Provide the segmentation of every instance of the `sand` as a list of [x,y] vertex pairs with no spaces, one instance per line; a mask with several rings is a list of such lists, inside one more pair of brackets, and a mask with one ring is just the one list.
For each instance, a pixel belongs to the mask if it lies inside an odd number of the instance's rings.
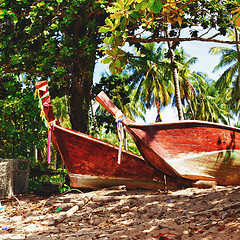
[[50,239],[87,240],[100,239],[104,240],[133,239],[205,239],[222,239],[226,240],[231,239],[240,239],[240,187],[226,186],[228,187],[217,186],[209,189],[188,188],[180,190],[167,192],[143,190],[127,190],[123,187],[114,189],[106,189],[82,192],[78,190],[73,190],[67,193],[44,197],[31,194],[17,195],[11,199],[1,200],[4,210],[0,212],[0,239]]

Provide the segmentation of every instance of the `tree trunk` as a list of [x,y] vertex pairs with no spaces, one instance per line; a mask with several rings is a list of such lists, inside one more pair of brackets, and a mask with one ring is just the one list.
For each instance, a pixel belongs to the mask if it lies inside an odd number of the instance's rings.
[[195,114],[193,110],[192,105],[188,98],[186,98],[188,104],[191,112],[192,114],[192,119],[195,120]]
[[[238,54],[240,51],[240,47],[238,41],[239,43],[239,32],[238,28],[235,28],[235,39],[237,43],[236,42],[236,47]],[[238,60],[238,77],[237,75],[238,79],[238,84],[240,84],[240,60]],[[238,89],[240,89],[240,86],[238,86]]]
[[181,103],[180,91],[177,68],[175,61],[175,55],[174,51],[172,47],[172,43],[168,42],[168,44],[170,55],[171,65],[173,73],[173,78],[175,91],[175,95],[176,103],[178,114],[179,120],[184,120],[184,118]]
[[93,78],[94,64],[93,62],[88,61],[89,65],[93,66],[93,67],[91,71],[87,71],[88,73],[80,80],[76,82],[74,81],[72,84],[71,90],[70,105],[70,120],[72,125],[72,129],[83,132],[84,133],[88,133],[88,121],[91,97],[91,90],[93,82]]
[[85,89],[85,92],[83,88],[83,93],[78,94],[80,93],[77,90],[77,88],[73,83],[71,91],[70,106],[70,120],[72,127],[72,129],[83,132],[83,133],[87,133],[88,127],[88,118],[89,102],[86,101],[86,96],[91,93],[88,93]]
[[[99,37],[97,25],[95,31],[89,31],[87,27],[87,23],[79,23],[75,25],[73,38],[74,44],[76,47],[76,51],[73,57],[73,61],[71,69],[71,86],[70,109],[70,120],[72,125],[72,129],[83,132],[84,133],[88,133],[89,112],[91,99],[91,90],[93,82],[93,76],[96,58],[97,47],[99,42]],[[85,49],[79,47],[79,39],[87,39],[89,46],[86,42]]]
[[[237,115],[238,115],[239,107],[239,103],[240,99],[239,95],[240,89],[240,63],[239,56],[237,56],[237,64],[238,70],[237,77],[236,81],[234,85],[235,85],[232,96],[231,102],[234,103],[233,109],[236,114]],[[240,50],[239,39],[239,29],[235,27],[235,34],[236,46],[237,53],[238,55]],[[229,126],[230,124],[230,119],[229,121]],[[229,110],[230,112],[230,109]]]

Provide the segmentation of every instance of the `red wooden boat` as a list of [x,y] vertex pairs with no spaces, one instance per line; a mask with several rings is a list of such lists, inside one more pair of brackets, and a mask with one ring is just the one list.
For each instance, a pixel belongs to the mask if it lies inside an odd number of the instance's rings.
[[[114,186],[125,185],[129,189],[139,188],[148,189],[164,189],[164,184],[162,180],[164,175],[159,171],[150,167],[141,157],[128,151],[123,150],[121,156],[121,163],[118,165],[118,147],[82,133],[60,126],[56,120],[53,113],[48,90],[48,86],[46,81],[41,81],[36,83],[36,87],[40,100],[42,112],[51,130],[52,140],[54,146],[60,154],[69,175],[72,187],[81,188],[102,188]],[[176,188],[177,180],[170,177],[167,182],[167,188],[172,189]]]
[[100,92],[96,98],[96,100],[125,125],[129,133],[132,137],[145,160],[152,166],[161,171],[169,176],[176,178],[184,178],[194,180],[204,180],[215,181],[221,185],[240,185],[240,129],[224,125],[201,121],[183,121],[167,123],[137,124],[123,115],[121,111],[111,102],[104,92]]

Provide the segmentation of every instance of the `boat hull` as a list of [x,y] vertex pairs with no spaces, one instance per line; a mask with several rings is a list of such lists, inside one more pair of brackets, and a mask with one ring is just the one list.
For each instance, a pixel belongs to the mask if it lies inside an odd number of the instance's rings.
[[[128,151],[123,150],[121,156],[121,163],[118,165],[118,147],[95,138],[72,130],[61,127],[56,125],[52,133],[52,139],[54,144],[58,150],[63,160],[71,181],[71,186],[79,188],[96,188],[111,187],[119,185],[126,185],[127,188],[131,189],[135,188],[156,189],[164,189],[164,174],[148,165],[141,157]],[[175,178],[167,178],[167,189],[176,189],[178,183]]]
[[[143,158],[128,151],[123,150],[121,154],[121,163],[118,165],[118,156],[119,150],[117,146],[105,142],[85,134],[69,129],[60,126],[53,113],[48,89],[48,85],[46,81],[41,81],[36,83],[36,87],[40,102],[41,114],[45,119],[50,129],[52,140],[54,146],[60,154],[68,173],[70,177],[71,186],[78,188],[99,188],[112,187],[118,185],[124,185],[128,188],[165,189],[166,187],[169,189],[176,189],[179,183],[175,178],[167,177],[163,173],[158,170],[151,167],[145,162]],[[184,181],[184,183],[191,185],[193,181]]]
[[[72,187],[86,189],[97,189],[108,188],[118,186],[126,186],[127,190],[134,189],[145,189],[158,190],[156,189],[163,190],[164,186],[163,182],[160,182],[156,180],[140,179],[123,178],[119,177],[117,178],[111,177],[97,176],[87,175],[75,174],[69,173],[71,184]],[[168,184],[167,188],[173,189],[177,189],[177,185],[173,184]]]
[[240,165],[239,161],[240,157],[240,153],[239,149],[234,151],[221,151],[206,153],[197,154],[197,155],[189,157],[190,156],[183,157],[181,158],[168,160],[168,163],[173,167],[178,170],[179,173],[184,177],[188,179],[197,180],[201,175],[201,180],[208,180],[215,181],[221,185],[240,185],[240,173],[239,171]]
[[240,129],[218,124],[199,121],[180,121],[175,123],[160,123],[140,125],[136,124],[129,124],[127,127],[130,133],[133,137],[143,157],[153,166],[171,176],[174,176],[171,171],[168,171],[168,168],[163,165],[165,164],[175,170],[182,177],[194,180],[208,180],[215,181],[219,184],[224,185],[240,185]]
[[135,142],[142,156],[149,165],[157,169],[163,173],[176,179],[205,180],[214,181],[222,185],[240,185],[240,129],[215,123],[200,121],[182,121],[167,123],[137,124],[125,116],[123,118],[123,113],[115,106],[104,92],[100,92],[96,97],[96,100],[121,122],[123,123]]

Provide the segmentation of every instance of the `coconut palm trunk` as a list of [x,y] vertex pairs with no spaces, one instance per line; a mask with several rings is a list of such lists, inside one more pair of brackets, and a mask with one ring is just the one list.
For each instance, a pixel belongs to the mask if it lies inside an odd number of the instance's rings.
[[[239,39],[239,32],[237,28],[235,28],[235,38],[237,43],[236,44],[237,53],[239,53],[240,52]],[[238,84],[240,84],[240,62],[238,59],[238,77],[237,75],[238,79]],[[240,90],[240,86],[238,86],[239,88]]]
[[[182,112],[181,101],[180,91],[177,68],[175,60],[175,54],[173,49],[173,45],[172,42],[168,42],[168,46],[170,54],[171,67],[172,69],[175,92],[176,107],[177,107],[178,114],[179,120],[184,120],[183,111]],[[166,34],[169,39],[169,35],[167,31],[166,30]]]

